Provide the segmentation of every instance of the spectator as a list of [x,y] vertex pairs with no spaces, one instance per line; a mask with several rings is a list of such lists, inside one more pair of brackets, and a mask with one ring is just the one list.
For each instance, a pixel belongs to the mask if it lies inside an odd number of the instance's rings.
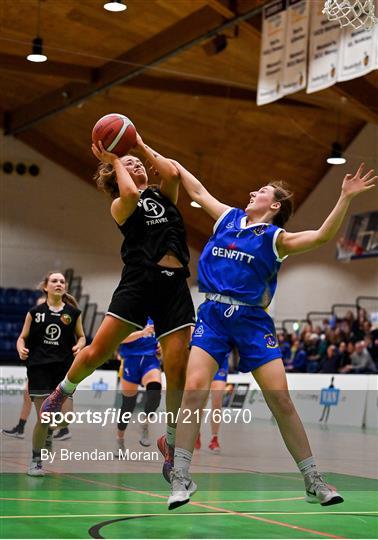
[[377,370],[371,356],[366,348],[366,344],[364,340],[361,340],[356,343],[354,352],[350,358],[352,363],[344,367],[344,372],[363,373],[376,373]]
[[339,363],[340,359],[338,351],[335,345],[329,345],[326,351],[325,355],[322,359],[320,373],[337,373],[339,369]]
[[277,334],[278,342],[281,352],[282,359],[284,363],[285,367],[286,366],[290,364],[291,356],[291,348],[289,343],[285,332],[278,332]]
[[307,355],[307,372],[311,373],[315,373],[319,371],[320,362],[319,345],[319,336],[315,333],[307,332],[305,338],[304,349]]

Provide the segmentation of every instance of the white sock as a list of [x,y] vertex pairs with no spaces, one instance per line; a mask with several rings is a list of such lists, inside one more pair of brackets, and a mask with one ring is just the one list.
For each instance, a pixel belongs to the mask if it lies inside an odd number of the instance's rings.
[[60,385],[62,389],[65,394],[71,394],[73,393],[77,386],[77,384],[75,383],[70,382],[66,375],[64,380],[60,383]]
[[181,448],[177,448],[175,449],[174,458],[174,468],[177,470],[181,470],[184,474],[188,474],[189,468],[191,464],[193,454],[189,451]]
[[173,447],[175,446],[176,428],[167,425],[167,435],[166,433],[167,442],[169,445],[169,446]]
[[316,472],[317,472],[317,469],[313,455],[297,463],[297,465],[300,471],[304,477],[311,473]]

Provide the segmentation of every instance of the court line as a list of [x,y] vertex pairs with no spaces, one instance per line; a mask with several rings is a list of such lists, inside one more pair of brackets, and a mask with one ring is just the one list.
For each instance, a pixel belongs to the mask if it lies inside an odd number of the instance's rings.
[[[16,518],[29,519],[38,518],[42,519],[55,518],[63,518],[100,517],[144,517],[148,516],[161,517],[172,517],[205,516],[209,515],[214,516],[224,516],[227,511],[217,512],[202,512],[170,513],[126,514],[69,514],[47,515],[24,515],[0,516],[0,519],[18,519]],[[315,511],[313,512],[248,512],[241,514],[244,516],[267,515],[327,515],[331,514],[338,515],[355,515],[356,511],[331,511],[326,513],[319,511]],[[378,511],[358,511],[358,515],[371,515],[378,514]],[[232,512],[232,516],[239,516],[238,512]],[[336,538],[344,538],[339,536],[327,535]],[[300,526],[295,528],[303,530]]]
[[[309,533],[328,538],[335,538],[339,539],[344,537],[310,529],[278,521],[251,515],[244,514],[234,511],[218,507],[206,505],[202,503],[190,501],[189,504],[193,506],[230,514],[238,515],[245,518],[280,526]],[[166,496],[141,490],[137,490],[125,487],[94,480],[85,479],[68,473],[64,476],[78,480],[80,480],[86,483],[102,485],[114,488],[150,496],[157,498],[162,498],[166,500],[168,497]]]
[[[93,499],[87,500],[58,499],[42,499],[28,498],[6,497],[0,497],[0,500],[7,501],[28,501],[32,502],[77,503],[119,504],[159,504],[164,505],[167,503],[164,501],[114,501]],[[207,500],[208,503],[249,503],[270,502],[285,501],[300,500],[304,500],[304,497],[291,497],[289,498],[258,499],[236,500]]]

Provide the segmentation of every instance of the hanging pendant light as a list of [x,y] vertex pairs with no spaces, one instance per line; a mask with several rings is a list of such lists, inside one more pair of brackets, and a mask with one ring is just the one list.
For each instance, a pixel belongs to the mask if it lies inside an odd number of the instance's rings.
[[104,3],[104,8],[108,11],[116,12],[120,12],[126,10],[128,7],[124,4],[122,0],[111,0],[111,1]]
[[27,55],[27,60],[33,62],[38,62],[38,63],[47,61],[47,56],[43,52],[43,41],[39,34],[40,34],[40,0],[38,0],[37,30],[36,35],[32,42],[32,53]]

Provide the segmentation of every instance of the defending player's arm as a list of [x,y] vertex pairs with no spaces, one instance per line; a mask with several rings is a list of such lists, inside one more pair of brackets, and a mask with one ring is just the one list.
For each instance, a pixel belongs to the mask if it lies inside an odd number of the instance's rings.
[[120,196],[114,200],[111,206],[111,212],[112,216],[119,225],[122,225],[135,210],[140,196],[138,189],[132,179],[126,168],[122,163],[120,158],[115,154],[106,151],[103,146],[101,141],[99,141],[97,146],[92,143],[92,151],[97,158],[104,163],[110,163],[115,170]]
[[127,336],[127,338],[121,343],[130,343],[144,337],[149,337],[153,335],[154,333],[154,326],[152,325],[147,325],[146,327],[141,330],[133,332]]
[[352,199],[357,195],[375,187],[374,183],[378,177],[374,175],[373,169],[362,177],[364,164],[361,164],[355,175],[347,174],[343,181],[341,194],[334,208],[319,229],[292,233],[284,232],[280,234],[277,240],[277,248],[280,258],[289,255],[306,252],[314,249],[322,245],[330,240],[335,236],[343,221]]
[[177,204],[180,179],[180,176],[177,168],[172,161],[164,157],[154,150],[145,144],[139,134],[137,134],[137,143],[133,150],[142,155],[145,160],[149,163],[152,170],[156,171],[156,175],[160,177],[160,190],[162,194],[168,198],[175,204]]
[[30,331],[31,321],[32,323],[32,317],[30,313],[27,313],[23,327],[19,337],[18,337],[16,346],[20,359],[24,361],[27,360],[29,354],[29,350],[26,346],[25,341],[29,335]]
[[219,201],[209,193],[200,181],[191,173],[180,164],[175,161],[173,163],[175,164],[180,174],[180,178],[183,186],[191,198],[196,202],[216,221],[229,207],[229,206]]
[[75,329],[75,333],[77,341],[75,345],[74,345],[72,349],[72,350],[75,357],[81,349],[83,349],[86,343],[86,338],[84,332],[82,321],[82,316],[80,315],[77,320],[76,322]]

